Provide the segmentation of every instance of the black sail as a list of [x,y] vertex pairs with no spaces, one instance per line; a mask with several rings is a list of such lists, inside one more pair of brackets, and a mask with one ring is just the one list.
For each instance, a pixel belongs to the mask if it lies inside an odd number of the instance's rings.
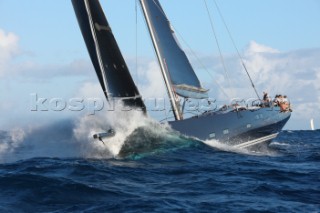
[[114,98],[120,98],[126,106],[141,108],[145,112],[145,106],[137,88],[132,78],[122,55],[100,4],[99,0],[72,0],[72,2],[82,34],[86,44],[90,57],[94,67],[101,86],[107,99]]

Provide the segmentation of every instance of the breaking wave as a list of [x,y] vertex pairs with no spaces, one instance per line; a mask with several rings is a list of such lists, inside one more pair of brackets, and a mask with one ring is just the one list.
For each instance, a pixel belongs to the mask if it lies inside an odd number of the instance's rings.
[[265,145],[261,144],[262,145],[257,147],[257,146],[241,148],[236,147],[223,142],[224,141],[221,142],[217,140],[207,140],[202,142],[209,146],[217,149],[223,151],[230,152],[247,155],[266,156],[278,156],[279,154],[277,150],[273,149],[266,144]]
[[[98,116],[84,116],[77,119],[73,119],[64,120],[39,127],[18,128],[8,132],[0,131],[0,163],[9,162],[25,159],[40,157],[75,158],[97,158],[101,159],[116,158],[139,157],[155,153],[163,152],[169,149],[186,146],[192,142],[170,129],[168,125],[160,123],[150,118],[145,116],[140,111],[114,111],[104,113]],[[110,128],[115,129],[116,135],[108,139],[103,142],[93,139],[93,134],[103,132]]]

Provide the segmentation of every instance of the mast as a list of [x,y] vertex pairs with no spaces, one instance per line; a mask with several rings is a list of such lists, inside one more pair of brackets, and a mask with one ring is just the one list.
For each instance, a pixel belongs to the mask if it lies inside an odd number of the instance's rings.
[[160,67],[165,83],[170,101],[172,107],[175,120],[182,120],[183,118],[179,102],[176,98],[176,94],[173,89],[173,87],[170,80],[169,81],[169,76],[167,72],[167,67],[165,63],[165,60],[162,59],[162,57],[155,35],[153,31],[153,26],[150,20],[149,16],[149,11],[146,9],[145,0],[140,0],[140,2],[143,12],[148,28],[151,38],[153,43]]

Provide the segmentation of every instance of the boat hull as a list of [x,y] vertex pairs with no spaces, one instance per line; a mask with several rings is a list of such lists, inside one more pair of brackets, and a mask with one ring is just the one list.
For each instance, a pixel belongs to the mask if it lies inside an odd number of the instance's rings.
[[278,106],[273,108],[259,108],[250,110],[248,109],[240,111],[235,110],[227,112],[213,112],[205,113],[199,116],[192,117],[184,120],[168,122],[173,129],[187,136],[197,138],[201,140],[209,140],[213,139],[232,145],[243,147],[245,145],[249,146],[271,141],[281,130],[291,116],[291,112],[281,112]]

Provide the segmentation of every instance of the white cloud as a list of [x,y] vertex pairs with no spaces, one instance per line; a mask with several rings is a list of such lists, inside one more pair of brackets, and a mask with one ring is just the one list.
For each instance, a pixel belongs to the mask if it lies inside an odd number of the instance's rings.
[[19,40],[18,36],[12,33],[7,33],[1,29],[0,30],[0,77],[4,75],[9,69],[8,62],[10,62],[19,52],[18,42]]
[[8,61],[4,63],[0,66],[0,70],[4,67],[2,74],[2,77],[11,78],[15,78],[15,80],[19,80],[23,79],[23,81],[30,80],[35,81],[40,80],[44,80],[49,81],[53,78],[60,77],[69,77],[84,76],[88,76],[92,75],[94,69],[89,60],[78,59],[65,64],[43,64],[36,61],[32,61],[32,60],[20,62]]
[[294,100],[299,98],[304,102],[315,103],[320,96],[319,86],[318,85],[319,80],[320,60],[319,62],[320,54],[320,49],[312,49],[308,50],[297,50],[286,52],[277,52],[269,53],[259,52],[245,56],[246,64],[257,86],[261,90],[267,90],[273,94],[280,93],[289,95]]
[[263,53],[279,53],[280,51],[276,49],[269,47],[265,45],[260,44],[255,41],[251,41],[247,48],[246,53],[247,54],[252,55],[250,54]]
[[[285,94],[289,96],[293,105],[294,112],[291,120],[298,123],[298,120],[309,120],[312,116],[320,121],[320,88],[319,84],[320,80],[320,48],[295,50],[284,52],[279,51],[267,46],[259,44],[255,42],[251,42],[246,51],[244,57],[245,63],[259,92],[268,91],[270,95],[281,94]],[[233,68],[237,71],[237,75],[233,76],[233,82],[240,76],[240,72],[244,72],[244,70],[240,70],[236,67]],[[248,83],[247,86],[251,86]]]
[[6,33],[4,30],[0,29],[0,59],[1,61],[10,59],[19,52],[18,42],[19,40],[18,36],[13,33]]
[[[307,119],[313,117],[320,120],[320,59],[320,48],[295,50],[284,52],[253,41],[247,46],[243,56],[246,65],[259,92],[268,91],[271,96],[279,93],[288,95],[292,102],[294,111],[292,120]],[[19,37],[12,33],[7,33],[0,29],[0,77],[3,79],[15,77],[15,81],[30,79],[35,82],[58,77],[64,77],[87,76],[85,80],[73,95],[90,98],[95,97],[104,98],[103,94],[98,81],[95,75],[93,67],[89,58],[77,60],[64,64],[42,64],[36,61],[36,58],[32,58],[24,57],[23,60],[14,60],[18,57],[24,55],[19,46]],[[242,98],[254,97],[254,94],[244,70],[241,66],[238,58],[234,55],[229,55],[225,59],[229,72],[231,88],[228,88],[228,84],[224,76],[224,72],[218,57],[211,57],[205,56],[201,59],[204,65],[211,68],[213,78],[203,78],[205,71],[193,63],[195,68],[200,71],[200,80],[204,81],[204,86],[210,90],[210,96],[219,99],[226,99],[214,80],[218,82],[231,97],[244,97]],[[144,98],[162,98],[167,96],[164,82],[158,64],[155,60],[145,59],[139,59],[138,70],[132,75],[138,87],[140,92]],[[0,108],[4,108],[9,107],[2,104]]]
[[155,61],[146,61],[145,64],[140,64],[139,66],[138,79],[137,79],[140,84],[137,85],[139,89],[139,91],[145,99],[146,98],[162,98],[166,97],[166,90],[164,82],[158,63]]
[[[243,58],[246,66],[254,82],[257,89],[261,96],[263,91],[268,91],[271,96],[278,94],[287,94],[291,100],[294,109],[290,123],[290,127],[307,128],[308,120],[312,117],[320,121],[320,48],[291,50],[289,51],[281,51],[271,47],[252,41],[243,52]],[[195,67],[202,78],[199,78],[205,83],[206,88],[210,88],[210,96],[219,100],[228,100],[219,88],[214,81],[218,82],[228,94],[229,98],[236,97],[245,98],[256,97],[245,71],[240,62],[240,59],[235,55],[228,55],[224,58],[228,71],[232,88],[229,87],[228,82],[225,77],[224,71],[220,61],[219,56],[213,57],[201,57],[202,62],[210,71],[213,78],[208,76],[201,67]]]
[[69,76],[78,76],[91,75],[93,70],[93,66],[89,60],[79,59],[63,64],[55,63],[57,64],[44,64],[37,61],[37,58],[31,57],[30,59],[30,55],[26,55],[19,45],[19,37],[13,33],[10,32],[8,33],[1,29],[0,30],[0,78],[8,78],[13,77],[17,80],[40,80],[47,79],[49,80],[54,77]]
[[81,85],[75,95],[76,97],[85,98],[96,98],[105,99],[105,97],[103,93],[102,89],[98,81],[98,79],[96,79],[96,82],[85,82],[82,84]]

